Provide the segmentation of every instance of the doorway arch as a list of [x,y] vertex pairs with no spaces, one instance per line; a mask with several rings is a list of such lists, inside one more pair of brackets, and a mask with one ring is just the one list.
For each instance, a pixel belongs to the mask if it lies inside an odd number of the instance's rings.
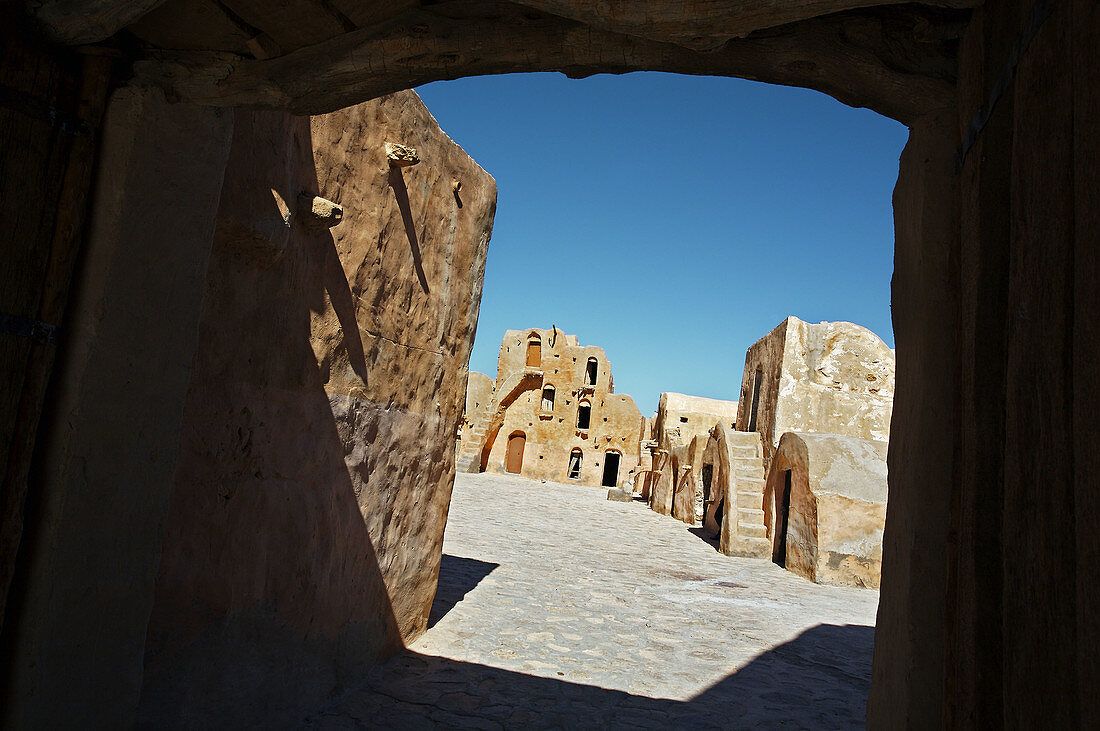
[[505,471],[514,474],[521,474],[526,440],[526,434],[522,431],[516,431],[509,435],[506,451],[505,464]]
[[615,488],[618,487],[621,458],[621,453],[616,450],[608,450],[604,456],[603,476],[601,484],[605,487]]

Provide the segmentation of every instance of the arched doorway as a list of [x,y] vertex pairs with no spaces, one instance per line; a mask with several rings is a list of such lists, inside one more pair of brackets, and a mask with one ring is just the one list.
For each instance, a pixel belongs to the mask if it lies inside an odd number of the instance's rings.
[[505,471],[510,473],[517,474],[521,473],[526,439],[525,433],[520,430],[511,434],[508,439],[505,462]]
[[536,335],[531,335],[527,343],[526,360],[526,367],[541,367],[541,338]]
[[603,486],[613,488],[618,486],[618,478],[621,456],[619,452],[615,451],[607,451],[605,455],[602,484]]

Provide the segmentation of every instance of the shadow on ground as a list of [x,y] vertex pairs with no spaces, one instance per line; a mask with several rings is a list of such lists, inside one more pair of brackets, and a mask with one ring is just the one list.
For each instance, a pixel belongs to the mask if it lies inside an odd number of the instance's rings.
[[[362,687],[347,694],[341,701],[306,721],[314,728],[374,727],[400,729],[451,728],[694,728],[792,728],[833,729],[863,728],[871,668],[874,628],[866,626],[821,624],[764,653],[687,702],[645,696],[406,651],[376,669]],[[659,676],[662,668],[639,664],[639,671]]]
[[427,627],[431,629],[444,616],[450,611],[486,576],[499,566],[499,564],[474,559],[443,554],[440,569],[437,593],[430,612]]

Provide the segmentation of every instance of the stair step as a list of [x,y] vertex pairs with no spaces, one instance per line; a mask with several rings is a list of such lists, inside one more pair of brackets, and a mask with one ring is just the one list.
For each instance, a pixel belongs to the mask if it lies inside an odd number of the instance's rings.
[[739,520],[737,526],[737,533],[739,537],[745,537],[766,538],[766,533],[764,523],[747,523]]
[[739,508],[760,510],[763,498],[762,493],[756,493],[739,490],[737,494],[737,504]]

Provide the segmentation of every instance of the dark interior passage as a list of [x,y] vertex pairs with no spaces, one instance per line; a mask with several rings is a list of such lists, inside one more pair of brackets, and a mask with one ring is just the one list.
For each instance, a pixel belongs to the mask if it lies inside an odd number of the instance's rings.
[[620,454],[617,452],[610,451],[605,454],[605,460],[603,474],[602,485],[606,487],[616,487],[618,483],[618,475],[620,463]]
[[788,524],[792,483],[792,470],[787,470],[784,474],[784,486],[780,509],[776,516],[776,534],[773,552],[773,560],[780,566],[785,567]]

